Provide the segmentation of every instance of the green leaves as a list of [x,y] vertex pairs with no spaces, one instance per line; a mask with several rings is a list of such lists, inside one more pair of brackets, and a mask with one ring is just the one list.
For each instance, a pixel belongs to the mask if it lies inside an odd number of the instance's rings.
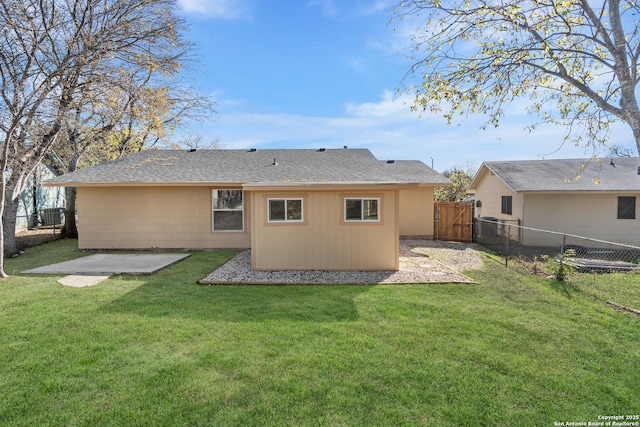
[[436,187],[434,190],[434,199],[437,201],[452,201],[452,202],[464,200],[467,194],[467,190],[472,180],[474,172],[472,165],[467,165],[466,169],[459,166],[456,166],[449,170],[443,172],[443,175],[447,177],[452,182],[452,186],[442,187]]
[[606,2],[595,7],[577,0],[523,2],[510,0],[490,4],[465,0],[445,2],[419,0],[399,6],[395,11],[400,15],[419,15],[427,24],[418,29],[413,39],[417,60],[414,72],[422,75],[422,84],[408,89],[415,94],[416,106],[426,111],[440,111],[450,124],[455,117],[468,113],[481,113],[487,115],[489,123],[497,126],[503,115],[504,105],[520,97],[531,99],[529,112],[537,116],[537,123],[556,123],[567,127],[577,142],[581,136],[587,137],[587,144],[605,142],[610,123],[620,119],[631,126],[637,141],[640,141],[640,110],[636,93],[639,77],[640,40],[637,18],[640,8],[634,1],[621,1],[618,6]]

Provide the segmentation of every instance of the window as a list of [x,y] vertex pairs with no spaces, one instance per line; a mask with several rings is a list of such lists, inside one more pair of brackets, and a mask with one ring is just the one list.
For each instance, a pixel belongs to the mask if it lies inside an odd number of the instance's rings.
[[243,231],[244,214],[243,213],[243,194],[242,190],[213,190],[213,231]]
[[502,196],[501,211],[502,214],[505,214],[512,215],[512,196]]
[[268,222],[303,222],[303,206],[302,199],[268,199]]
[[618,206],[617,219],[635,219],[636,203],[636,197],[618,197]]
[[376,198],[345,198],[345,221],[379,221],[379,205],[380,199]]

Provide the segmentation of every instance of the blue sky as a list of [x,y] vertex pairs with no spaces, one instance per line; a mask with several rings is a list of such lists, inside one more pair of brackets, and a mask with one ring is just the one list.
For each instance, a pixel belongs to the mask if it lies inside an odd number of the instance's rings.
[[[588,157],[594,152],[562,143],[565,134],[562,128],[547,126],[530,133],[524,128],[535,120],[525,113],[525,102],[511,105],[500,127],[483,129],[485,118],[479,115],[463,118],[450,125],[439,115],[411,112],[411,96],[396,92],[412,62],[408,56],[409,36],[413,23],[390,24],[392,2],[381,0],[178,0],[182,14],[191,28],[186,37],[195,43],[200,60],[191,76],[198,90],[216,97],[218,112],[211,121],[191,128],[207,143],[217,139],[226,148],[343,148],[369,148],[378,159],[419,159],[441,172],[454,166],[477,167],[485,160],[501,160]],[[625,125],[613,129],[611,143],[634,148],[632,134]]]

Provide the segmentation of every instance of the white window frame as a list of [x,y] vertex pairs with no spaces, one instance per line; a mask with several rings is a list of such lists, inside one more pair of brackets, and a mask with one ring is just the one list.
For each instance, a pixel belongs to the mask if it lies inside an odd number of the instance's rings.
[[[345,197],[343,205],[343,214],[344,222],[353,223],[358,223],[367,222],[372,223],[381,221],[381,197]],[[360,219],[347,219],[347,202],[351,200],[357,200],[361,201],[361,214]],[[365,219],[364,210],[364,201],[377,201],[377,219]]]
[[[304,222],[304,199],[299,197],[295,198],[286,198],[274,197],[267,199],[267,221],[270,223],[286,223],[284,222],[299,223]],[[275,220],[271,219],[271,201],[284,201],[285,205],[285,218]],[[287,201],[300,201],[301,207],[301,219],[287,219]]]
[[[234,188],[218,188],[212,189],[211,196],[212,210],[211,214],[212,222],[212,232],[219,233],[240,232],[244,232],[244,208],[245,198],[244,191],[240,189]],[[242,222],[241,229],[229,230],[215,230],[215,212],[241,212]],[[240,191],[242,198],[242,203],[240,209],[216,208],[215,203],[217,191]]]

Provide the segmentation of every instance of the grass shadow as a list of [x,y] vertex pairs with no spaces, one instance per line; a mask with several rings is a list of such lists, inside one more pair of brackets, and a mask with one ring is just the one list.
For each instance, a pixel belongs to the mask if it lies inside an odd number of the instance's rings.
[[[98,309],[105,313],[129,313],[142,316],[194,319],[224,322],[261,322],[273,320],[283,320],[317,322],[336,322],[357,320],[358,314],[354,299],[372,287],[368,285],[302,285],[270,286],[266,285],[252,286],[205,286],[196,284],[203,277],[236,255],[236,251],[213,250],[209,251],[191,251],[191,256],[161,271],[149,276],[122,275],[113,277],[97,286],[75,291],[94,293],[94,300],[104,299],[107,303]],[[58,240],[58,241],[27,249],[25,256],[7,260],[7,271],[17,276],[15,280],[24,280],[28,283],[34,282],[34,278],[21,278],[20,271],[90,255],[97,251],[78,251],[76,240]],[[160,253],[164,251],[147,251],[151,253]],[[110,254],[114,251],[98,251]]]
[[371,288],[365,285],[288,285],[284,286],[272,285],[248,286],[206,286],[188,283],[161,284],[151,279],[127,276],[122,276],[111,281],[145,281],[142,285],[113,300],[101,308],[102,313],[127,313],[155,317],[173,317],[222,322],[261,322],[279,320],[314,322],[335,322],[354,321],[359,318],[354,299]]
[[573,294],[582,293],[582,290],[568,280],[563,281],[555,279],[549,279],[550,287],[553,290],[569,299],[570,299],[575,295]]

